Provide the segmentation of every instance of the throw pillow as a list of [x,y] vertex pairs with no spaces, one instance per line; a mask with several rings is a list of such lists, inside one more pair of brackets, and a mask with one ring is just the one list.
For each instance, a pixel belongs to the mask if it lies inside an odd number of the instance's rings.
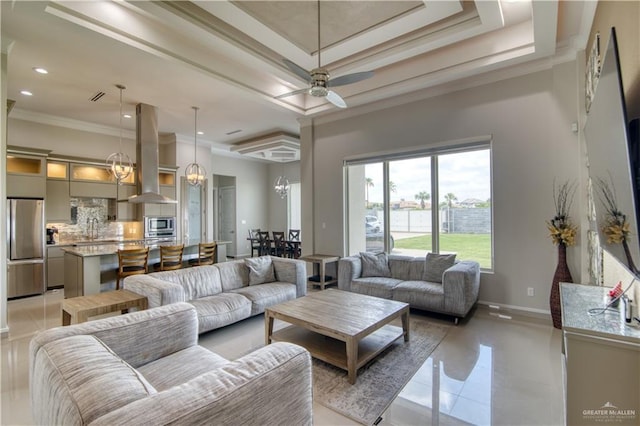
[[360,254],[362,262],[362,277],[391,277],[391,274],[388,263],[388,258],[386,252],[375,254],[367,252],[361,252]]
[[453,266],[455,262],[456,254],[441,254],[427,253],[423,279],[425,281],[437,283],[442,283],[443,274],[445,270]]
[[271,258],[270,256],[261,256],[254,258],[248,258],[244,259],[246,265],[249,269],[249,285],[261,284],[275,281],[275,276]]

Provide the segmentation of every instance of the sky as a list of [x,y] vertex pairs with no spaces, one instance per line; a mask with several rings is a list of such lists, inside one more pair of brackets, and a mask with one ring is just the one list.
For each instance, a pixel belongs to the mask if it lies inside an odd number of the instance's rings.
[[[485,201],[491,197],[490,186],[490,149],[478,151],[440,155],[439,160],[440,197],[442,202],[444,194],[453,193],[459,202],[469,198],[475,198]],[[391,201],[399,201],[403,199],[407,201],[415,200],[415,195],[422,191],[430,192],[430,157],[390,162],[390,181],[396,184],[397,191],[391,194]],[[378,163],[365,166],[365,177],[373,179],[374,186],[369,188],[369,202],[383,202],[383,191],[382,163]]]

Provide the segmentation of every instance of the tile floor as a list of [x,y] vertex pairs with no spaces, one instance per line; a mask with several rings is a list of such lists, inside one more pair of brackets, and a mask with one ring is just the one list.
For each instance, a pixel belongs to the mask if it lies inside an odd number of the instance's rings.
[[[499,425],[563,425],[563,402],[561,356],[561,333],[545,321],[513,315],[511,319],[499,317],[484,307],[478,307],[469,318],[456,327],[452,326],[448,334],[386,411],[379,425],[456,425],[460,424]],[[28,391],[28,343],[35,332],[61,324],[60,305],[63,296],[62,291],[52,291],[45,295],[8,302],[9,334],[1,339],[1,410],[0,425],[32,424]],[[233,325],[201,335],[199,344],[214,350],[222,356],[233,359],[262,344],[264,337],[263,316],[258,316]],[[319,425],[354,425],[352,421],[322,406],[314,404],[314,424]],[[418,312],[411,314],[427,316],[434,321],[450,323],[445,319]]]

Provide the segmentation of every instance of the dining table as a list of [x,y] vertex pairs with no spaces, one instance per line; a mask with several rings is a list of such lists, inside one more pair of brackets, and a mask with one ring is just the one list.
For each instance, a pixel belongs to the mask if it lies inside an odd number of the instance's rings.
[[[286,251],[294,254],[292,257],[296,259],[300,257],[301,253],[300,246],[301,248],[301,241],[296,239],[285,239],[284,242],[286,246]],[[272,254],[274,250],[274,245],[275,241],[272,237],[268,239],[264,240],[269,249],[269,253],[265,253],[259,252],[259,255]],[[259,238],[246,237],[247,241],[249,241],[252,246],[255,244],[259,244],[260,240]]]

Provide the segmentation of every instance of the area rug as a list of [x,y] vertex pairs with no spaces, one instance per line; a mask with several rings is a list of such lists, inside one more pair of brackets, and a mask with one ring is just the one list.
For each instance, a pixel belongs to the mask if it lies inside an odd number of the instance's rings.
[[366,425],[372,425],[387,408],[406,384],[444,338],[449,330],[449,326],[432,323],[423,319],[412,317],[410,321],[410,341],[405,343],[403,339],[399,340],[368,364],[359,370],[356,383],[352,386],[348,382],[346,371],[332,366],[322,361],[313,359],[313,395],[314,401],[353,420]]

